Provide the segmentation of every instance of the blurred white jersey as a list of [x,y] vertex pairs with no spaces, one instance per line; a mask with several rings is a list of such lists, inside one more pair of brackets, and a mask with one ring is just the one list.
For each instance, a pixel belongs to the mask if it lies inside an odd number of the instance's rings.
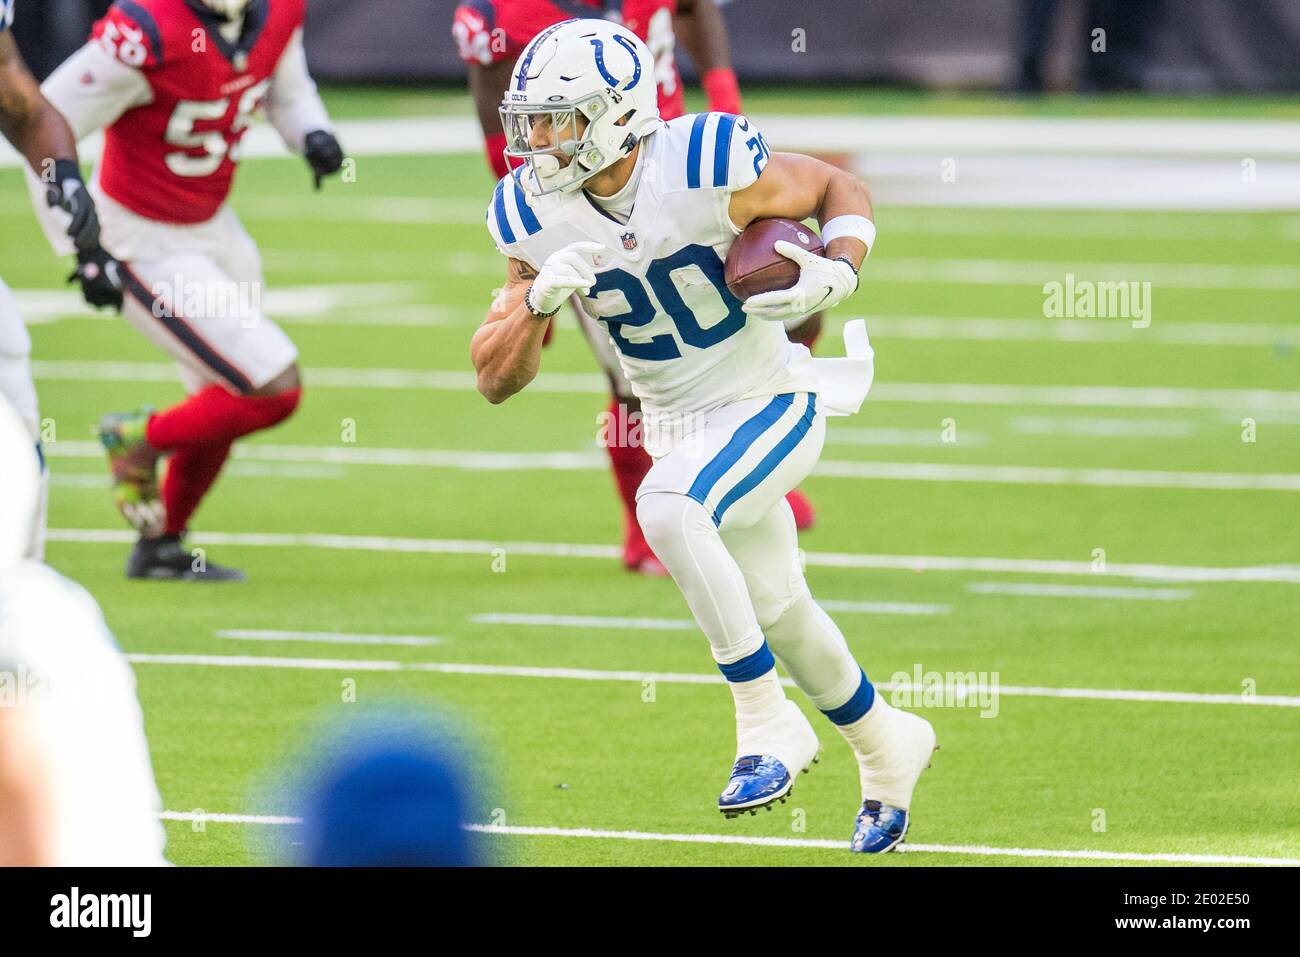
[[165,837],[158,815],[162,806],[153,776],[134,677],[108,629],[96,602],[79,586],[42,564],[28,561],[1,573],[0,581],[0,705],[28,707],[40,738],[40,752],[48,757],[56,832],[54,863],[59,866],[162,866]]
[[42,459],[42,472],[37,515],[34,520],[32,534],[26,557],[41,561],[44,554],[48,489],[48,471],[45,467],[40,444],[40,417],[30,361],[31,341],[26,328],[19,314],[17,304],[7,285],[0,279],[0,397],[11,404],[26,427]]
[[724,260],[738,232],[727,213],[731,194],[752,184],[765,168],[770,153],[761,134],[745,117],[719,113],[689,114],[666,123],[640,141],[643,157],[630,218],[624,224],[597,206],[584,191],[534,196],[523,189],[520,169],[499,181],[487,213],[487,225],[500,252],[538,269],[551,254],[576,241],[598,241],[607,251],[596,264],[597,282],[583,302],[606,329],[635,395],[642,401],[647,449],[657,457],[673,446],[691,419],[728,403],[761,396],[818,391],[819,380],[806,347],[788,342],[783,324],[749,319],[724,283]]

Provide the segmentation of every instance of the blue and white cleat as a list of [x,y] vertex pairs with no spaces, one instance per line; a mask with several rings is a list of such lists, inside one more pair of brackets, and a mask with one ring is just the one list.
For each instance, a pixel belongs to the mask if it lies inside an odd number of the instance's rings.
[[878,706],[882,709],[876,717],[879,746],[868,755],[859,755],[859,768],[863,802],[856,818],[850,849],[856,853],[880,854],[893,850],[903,842],[910,822],[909,810],[915,785],[923,771],[930,766],[933,754],[938,748],[936,735],[932,725],[921,716],[893,708],[881,699]]
[[873,800],[866,800],[863,804],[855,823],[855,830],[851,841],[850,850],[856,853],[884,853],[890,851],[903,842],[909,822],[908,811]]
[[791,770],[806,772],[819,759],[820,745],[815,732],[801,710],[792,701],[787,701],[782,716],[756,728],[745,729],[738,732],[738,749],[741,753],[734,763],[728,784],[718,799],[718,809],[728,818],[738,817],[747,811],[754,815],[761,806],[770,810],[775,803],[784,802],[792,791],[794,775]]
[[778,759],[770,755],[747,755],[737,759],[733,767],[729,783],[718,799],[718,808],[728,819],[740,816],[746,811],[754,815],[759,807],[766,807],[770,811],[776,801],[784,803],[792,790],[793,780],[785,765]]

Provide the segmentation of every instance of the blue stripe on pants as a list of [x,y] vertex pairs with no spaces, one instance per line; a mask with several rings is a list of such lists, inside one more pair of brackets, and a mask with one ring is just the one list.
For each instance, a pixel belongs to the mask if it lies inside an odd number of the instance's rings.
[[753,680],[763,676],[775,667],[775,659],[767,644],[765,639],[760,648],[753,653],[735,662],[727,664],[718,663],[718,667],[727,681],[735,683]]
[[713,515],[715,525],[721,525],[725,512],[740,498],[755,488],[789,455],[802,439],[812,425],[816,415],[815,394],[809,393],[808,404],[804,414],[777,446],[770,451],[746,477],[736,484],[732,489],[719,503]]
[[833,723],[841,726],[850,724],[862,718],[870,710],[875,698],[875,689],[863,671],[861,673],[860,684],[852,697],[844,704],[836,708],[828,710],[823,709],[823,713]]
[[793,402],[794,393],[775,396],[769,404],[739,427],[727,445],[700,471],[686,495],[704,506],[706,498],[723,475],[739,461],[757,439],[769,428],[776,423]]

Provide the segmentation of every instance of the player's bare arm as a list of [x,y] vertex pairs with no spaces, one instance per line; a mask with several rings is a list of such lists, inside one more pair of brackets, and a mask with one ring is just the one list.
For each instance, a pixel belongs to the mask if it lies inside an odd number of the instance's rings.
[[511,70],[513,65],[508,59],[487,65],[475,63],[468,66],[469,88],[484,136],[500,135],[501,125],[499,110],[503,96],[510,84]]
[[815,217],[821,229],[826,256],[818,256],[788,241],[776,241],[773,251],[799,264],[799,279],[793,287],[749,297],[742,307],[749,317],[788,324],[817,311],[832,308],[857,291],[859,269],[875,239],[871,205],[865,185],[854,175],[811,157],[798,154],[773,153],[762,174],[750,186],[735,193],[729,202],[729,215],[735,228],[742,229],[758,219],[781,217],[796,220]]
[[712,111],[739,113],[741,108],[739,86],[731,64],[730,47],[725,21],[715,0],[678,0],[673,22],[674,33],[695,65]]
[[10,32],[0,33],[0,130],[23,156],[45,189],[45,201],[51,206],[59,206],[70,215],[66,231],[80,253],[99,251],[99,223],[94,204],[81,178],[74,135],[63,115],[46,99],[23,60]]
[[724,20],[715,0],[678,0],[673,23],[675,35],[689,55],[698,72],[702,75],[713,69],[731,69],[730,49]]
[[[741,230],[757,219],[780,217],[799,221],[814,216],[822,226],[839,216],[860,216],[871,221],[873,213],[869,194],[865,183],[851,173],[812,157],[801,154],[774,152],[761,176],[750,186],[733,194],[729,207],[730,219]],[[868,244],[859,238],[845,236],[831,239],[826,245],[826,257],[832,259],[842,256],[850,259],[856,270],[868,254]]]
[[0,129],[39,175],[50,160],[76,159],[75,141],[66,121],[41,94],[39,87],[20,55],[11,33],[0,33]]
[[49,787],[50,777],[43,747],[29,708],[21,707],[0,707],[0,867],[48,866],[55,862],[53,809],[54,803]]
[[536,318],[525,304],[525,294],[538,273],[530,265],[512,258],[508,263],[507,280],[471,342],[471,357],[477,373],[477,388],[490,403],[499,404],[528,385],[536,375],[539,367],[542,342],[549,320]]

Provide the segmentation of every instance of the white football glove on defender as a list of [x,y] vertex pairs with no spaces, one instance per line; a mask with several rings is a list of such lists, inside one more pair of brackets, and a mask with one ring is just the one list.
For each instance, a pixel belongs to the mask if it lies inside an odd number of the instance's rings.
[[746,300],[742,308],[747,315],[769,321],[787,322],[836,305],[854,292],[858,284],[857,274],[847,262],[816,255],[791,242],[780,240],[774,244],[774,251],[800,265],[800,276],[795,285],[789,288],[755,295]]
[[546,259],[538,275],[533,281],[525,297],[525,304],[536,315],[542,316],[554,313],[575,291],[588,292],[596,280],[594,269],[594,257],[605,248],[598,242],[579,241],[562,248]]

